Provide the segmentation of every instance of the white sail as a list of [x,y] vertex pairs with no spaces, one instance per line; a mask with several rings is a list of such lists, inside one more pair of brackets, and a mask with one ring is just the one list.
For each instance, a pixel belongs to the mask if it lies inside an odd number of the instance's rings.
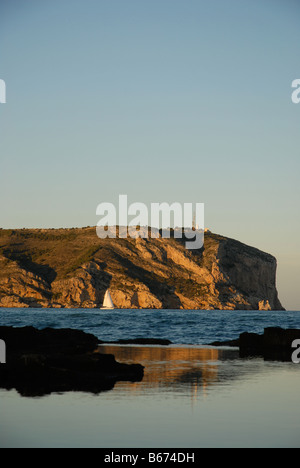
[[114,305],[110,295],[109,290],[107,290],[104,297],[103,305],[102,309],[114,309]]

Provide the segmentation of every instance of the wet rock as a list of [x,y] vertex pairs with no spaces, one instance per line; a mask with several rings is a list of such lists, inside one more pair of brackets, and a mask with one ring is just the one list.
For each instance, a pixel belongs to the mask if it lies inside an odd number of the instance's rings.
[[300,339],[300,329],[283,329],[279,327],[269,327],[264,329],[264,333],[260,335],[260,334],[245,332],[239,335],[239,339],[227,341],[217,341],[209,344],[213,346],[238,346],[241,358],[242,357],[260,356],[267,360],[291,361],[291,356],[293,351],[292,344],[294,340]]
[[215,341],[211,343],[209,343],[209,346],[217,346],[239,347],[239,339],[234,339],[236,340],[217,341]]
[[91,334],[86,333],[80,330],[71,329],[67,328],[63,329],[55,329],[47,327],[47,328],[40,330],[32,326],[19,327],[5,326],[0,326],[0,337],[6,342],[7,346],[11,353],[29,353],[33,350],[43,354],[52,354],[56,353],[61,354],[77,354],[89,352],[95,350],[99,341],[98,338]]
[[130,344],[149,345],[169,345],[173,343],[169,340],[165,339],[149,338],[137,338],[133,339],[121,339],[113,343],[122,344]]
[[279,327],[269,327],[264,329],[264,333],[261,335],[253,333],[248,333],[246,332],[241,334],[239,340],[240,355],[243,357],[250,356],[261,356],[268,360],[272,360],[291,361],[292,349],[293,340],[300,339],[300,329],[283,329]]
[[65,329],[50,329],[38,330],[33,327],[14,328],[10,327],[0,327],[0,338],[6,342],[6,364],[0,364],[0,388],[15,389],[23,396],[39,396],[49,394],[53,392],[78,391],[84,391],[96,393],[113,388],[115,383],[120,380],[139,381],[143,378],[143,367],[139,364],[130,364],[118,363],[112,354],[102,354],[98,352],[98,339],[94,336],[79,330]]

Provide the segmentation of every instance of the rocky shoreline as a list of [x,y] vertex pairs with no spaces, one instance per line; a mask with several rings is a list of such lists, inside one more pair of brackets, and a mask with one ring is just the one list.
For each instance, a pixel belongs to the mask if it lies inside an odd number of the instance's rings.
[[[57,329],[47,328],[39,330],[31,326],[22,327],[0,326],[0,337],[6,344],[6,362],[0,365],[0,387],[8,390],[15,389],[23,396],[42,396],[56,392],[79,391],[97,393],[112,389],[117,381],[125,381],[138,382],[142,380],[144,375],[144,367],[140,364],[128,364],[116,362],[114,355],[101,353],[100,345],[108,342],[103,342],[93,335],[76,329]],[[266,360],[291,361],[293,350],[293,342],[300,339],[300,329],[284,329],[277,327],[265,328],[262,335],[245,332],[241,334],[238,339],[226,341],[215,341],[207,345],[217,347],[224,346],[239,347],[240,358],[262,357]],[[173,343],[169,340],[152,338],[134,338],[126,340],[119,340],[111,343],[120,344],[153,345],[167,346]]]
[[211,346],[230,346],[239,348],[240,357],[262,357],[266,360],[270,360],[291,361],[291,356],[294,348],[292,346],[294,340],[300,340],[300,329],[283,329],[279,327],[269,327],[264,329],[264,333],[260,334],[245,332],[241,334],[238,339],[220,342],[218,341],[210,343]]
[[82,391],[96,393],[112,389],[117,381],[141,381],[143,377],[144,367],[139,364],[125,364],[117,362],[112,354],[101,354],[98,350],[99,340],[94,336],[80,330],[66,329],[55,329],[47,328],[40,330],[30,326],[17,328],[0,326],[0,336],[6,345],[6,363],[0,365],[0,388],[15,389],[23,396],[43,396],[53,392]]

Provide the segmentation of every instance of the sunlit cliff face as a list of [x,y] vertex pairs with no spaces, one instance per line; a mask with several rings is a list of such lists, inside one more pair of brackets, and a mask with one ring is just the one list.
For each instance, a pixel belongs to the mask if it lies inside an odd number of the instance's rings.
[[234,240],[210,233],[205,234],[204,248],[196,251],[186,249],[181,239],[100,239],[96,236],[94,228],[52,229],[0,230],[0,274],[1,278],[0,299],[0,307],[102,308],[105,291],[109,288],[115,308],[122,309],[179,309],[202,310],[256,310],[260,308],[276,310],[283,310],[276,289],[276,259],[272,256]]

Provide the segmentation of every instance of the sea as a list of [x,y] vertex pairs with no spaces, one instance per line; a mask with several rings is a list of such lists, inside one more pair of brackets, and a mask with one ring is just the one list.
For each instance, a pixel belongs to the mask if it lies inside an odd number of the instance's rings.
[[[103,343],[98,346],[100,352],[113,354],[118,362],[139,363],[144,366],[144,378],[139,382],[117,382],[113,389],[96,394],[87,392],[62,392],[36,397],[20,395],[15,389],[0,389],[0,448],[101,448],[100,459],[120,448],[126,449],[129,454],[135,448],[158,449],[163,453],[192,452],[202,448],[300,448],[300,407],[299,402],[300,364],[292,362],[268,361],[260,357],[240,358],[238,348],[223,346],[217,347],[210,344],[215,341],[224,341],[238,338],[239,334],[246,331],[260,333],[267,327],[300,328],[300,311],[251,311],[147,310],[43,309],[0,308],[0,324],[14,327],[33,326],[37,328],[76,328],[95,335]],[[119,339],[152,338],[171,340],[169,346],[153,345],[115,344]]]
[[31,326],[41,329],[48,327],[57,328],[72,328],[79,329],[92,334],[102,341],[116,341],[121,339],[148,338],[169,339],[173,344],[188,345],[206,345],[215,341],[224,341],[238,338],[240,333],[244,332],[263,333],[265,327],[300,328],[300,311],[221,311],[211,310],[207,311],[191,310],[117,309],[108,311],[95,309],[81,309],[11,308],[0,308],[0,325],[20,327]]

